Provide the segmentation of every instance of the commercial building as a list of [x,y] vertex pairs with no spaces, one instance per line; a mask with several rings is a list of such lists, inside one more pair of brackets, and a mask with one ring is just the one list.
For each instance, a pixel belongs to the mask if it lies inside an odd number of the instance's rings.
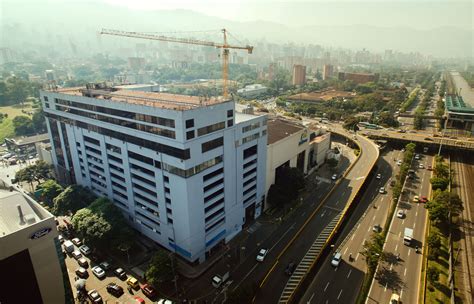
[[334,72],[334,68],[333,65],[325,64],[323,67],[323,76],[322,74],[323,80],[326,80],[332,77]]
[[300,65],[294,65],[293,67],[293,71],[292,84],[295,85],[304,85],[306,82],[306,66]]
[[[266,193],[272,184],[274,184],[280,168],[289,166],[298,168],[305,174],[309,174],[324,163],[326,155],[330,148],[330,133],[325,133],[324,129],[311,129],[299,123],[279,117],[268,118],[267,168],[266,181]],[[269,207],[265,204],[265,208]]]
[[446,122],[445,124],[446,128],[456,128],[470,131],[472,135],[474,132],[474,108],[465,102],[461,96],[457,95],[446,95],[445,100],[445,110]]
[[53,162],[60,177],[90,188],[95,194],[109,197],[137,230],[164,247],[175,252],[190,262],[202,262],[215,248],[227,242],[240,232],[243,226],[259,216],[265,192],[265,175],[267,135],[266,116],[236,113],[234,101],[220,98],[205,98],[143,91],[131,90],[90,84],[85,88],[66,89],[59,91],[41,91],[41,97],[53,148]]
[[338,75],[338,79],[342,81],[347,80],[353,81],[357,84],[361,84],[369,82],[377,82],[379,78],[379,74],[377,73],[373,74],[359,73],[355,73],[339,72]]
[[253,98],[258,97],[258,96],[267,92],[268,88],[260,84],[254,84],[252,85],[248,85],[241,89],[237,90],[237,93],[242,96],[246,98]]
[[15,139],[5,138],[5,143],[9,151],[11,151],[21,155],[33,154],[36,153],[36,144],[43,143],[49,143],[49,137],[47,133],[43,133],[45,134],[40,134],[32,136],[27,137],[23,137]]
[[17,191],[5,189],[5,184],[0,180],[0,267],[3,279],[0,291],[0,303],[7,303],[65,303],[67,299],[71,299],[71,292],[64,259],[58,237],[54,216],[29,197]]

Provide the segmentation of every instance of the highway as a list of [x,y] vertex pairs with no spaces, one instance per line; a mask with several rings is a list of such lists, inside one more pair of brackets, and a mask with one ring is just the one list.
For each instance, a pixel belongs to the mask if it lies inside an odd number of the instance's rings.
[[[285,269],[290,262],[298,264],[318,236],[329,223],[341,212],[348,202],[352,200],[371,168],[378,158],[378,150],[372,141],[358,135],[358,141],[363,151],[362,155],[352,168],[345,178],[342,178],[320,207],[315,210],[309,217],[306,224],[297,232],[295,237],[285,243],[288,245],[279,253],[260,285],[255,298],[255,303],[277,303],[288,280],[288,276],[285,273]],[[337,127],[340,133],[344,132],[341,127]]]
[[[330,264],[333,255],[329,255],[323,262],[321,267],[300,301],[301,304],[305,303],[309,303],[313,304],[318,303],[354,303],[357,297],[366,272],[366,263],[363,256],[359,255],[363,248],[363,243],[371,237],[374,225],[384,226],[388,215],[391,199],[391,191],[388,185],[390,179],[398,173],[398,166],[396,166],[396,160],[402,158],[402,151],[393,150],[386,153],[378,159],[376,174],[381,174],[381,179],[376,179],[375,174],[372,179],[348,223],[342,232],[337,242],[333,252],[342,252],[343,262],[336,268]],[[380,194],[379,190],[383,185],[388,191],[384,194]],[[351,253],[353,259],[348,259]]]
[[[415,252],[416,245],[421,249],[424,244],[423,243],[427,219],[427,211],[424,207],[423,203],[412,202],[415,195],[429,197],[430,191],[430,179],[432,172],[426,169],[419,168],[419,164],[423,164],[425,168],[432,163],[433,157],[420,154],[422,156],[419,161],[413,160],[412,169],[416,170],[415,179],[407,179],[404,190],[401,196],[397,210],[403,209],[406,212],[404,218],[398,218],[395,213],[391,223],[384,247],[384,251],[388,257],[387,261],[379,264],[366,301],[367,304],[384,303],[388,303],[393,293],[400,295],[400,300],[404,303],[418,303],[419,287],[422,262],[422,255]],[[404,228],[412,228],[414,231],[412,244],[409,246],[403,244]],[[400,254],[400,262],[396,258],[396,254]]]

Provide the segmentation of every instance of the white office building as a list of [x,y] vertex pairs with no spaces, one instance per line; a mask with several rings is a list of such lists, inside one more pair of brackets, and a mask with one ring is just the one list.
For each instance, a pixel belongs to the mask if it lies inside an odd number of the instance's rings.
[[191,262],[203,262],[213,249],[227,242],[242,230],[242,226],[260,215],[265,193],[265,177],[267,133],[266,116],[236,113],[234,101],[220,98],[202,99],[198,97],[139,91],[135,85],[131,91],[125,87],[113,88],[102,85],[90,85],[85,88],[74,88],[55,91],[41,91],[41,98],[47,121],[48,132],[51,138],[53,162],[60,177],[90,188],[98,195],[109,197],[138,231]]

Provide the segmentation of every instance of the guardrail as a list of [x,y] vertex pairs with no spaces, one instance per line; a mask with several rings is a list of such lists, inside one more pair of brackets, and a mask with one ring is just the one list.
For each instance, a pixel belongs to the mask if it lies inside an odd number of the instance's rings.
[[[359,186],[353,197],[328,225],[323,230],[321,233],[313,243],[301,261],[298,265],[288,281],[279,299],[279,303],[288,303],[293,300],[295,293],[304,281],[309,273],[320,258],[323,251],[330,243],[340,227],[346,215],[347,211],[351,208],[353,203],[365,181],[359,185]],[[344,177],[347,176],[354,166],[359,160],[363,153],[361,146],[356,142],[355,142],[358,147],[360,152],[357,159],[348,169],[344,174]],[[378,158],[379,154],[377,148],[377,155],[370,167],[369,174],[373,168]],[[341,133],[336,130],[330,131],[347,138],[349,137],[345,134]],[[336,187],[334,187],[326,196],[323,201],[325,201],[332,193]],[[336,185],[336,186],[340,183],[340,179]],[[306,226],[304,225],[302,229]]]

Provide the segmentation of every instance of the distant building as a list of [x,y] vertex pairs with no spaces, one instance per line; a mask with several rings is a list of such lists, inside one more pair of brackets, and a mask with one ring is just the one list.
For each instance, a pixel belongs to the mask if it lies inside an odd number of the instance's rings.
[[56,76],[54,70],[45,70],[45,77],[47,81],[51,82],[56,80]]
[[255,84],[251,85],[248,85],[241,89],[237,90],[237,93],[242,96],[246,98],[254,98],[258,96],[267,92],[268,88],[260,84]]
[[455,128],[467,130],[474,134],[474,108],[465,102],[461,96],[455,95],[446,95],[445,100],[446,128]]
[[323,76],[322,74],[323,80],[326,80],[332,77],[333,76],[334,68],[332,65],[326,64],[323,67]]
[[131,70],[138,71],[144,68],[145,63],[145,59],[141,57],[129,57],[128,59],[128,63]]
[[292,84],[294,85],[298,85],[300,86],[305,84],[306,82],[306,66],[300,65],[294,65],[293,69],[293,73]]
[[43,133],[45,134],[41,134],[27,137],[23,137],[15,139],[5,138],[5,143],[9,151],[14,152],[18,154],[28,154],[35,153],[36,149],[35,144],[40,143],[49,143],[49,138],[48,133]]
[[342,81],[349,80],[353,81],[357,84],[361,84],[369,82],[377,82],[379,78],[379,74],[377,73],[373,74],[359,73],[355,73],[339,72],[338,77],[338,79]]
[[0,180],[0,267],[3,278],[0,290],[0,298],[2,303],[66,303],[66,297],[69,303],[72,296],[69,281],[65,282],[63,278],[68,278],[67,270],[64,262],[64,258],[59,240],[54,216],[31,198],[17,191],[10,191],[5,188],[5,183]]
[[324,133],[322,129],[314,130],[307,127],[297,122],[288,120],[281,117],[272,117],[268,119],[268,132],[267,153],[266,194],[271,185],[275,183],[279,170],[284,167],[295,167],[305,174],[308,174],[319,167],[324,163],[327,152],[330,148],[330,133]]

